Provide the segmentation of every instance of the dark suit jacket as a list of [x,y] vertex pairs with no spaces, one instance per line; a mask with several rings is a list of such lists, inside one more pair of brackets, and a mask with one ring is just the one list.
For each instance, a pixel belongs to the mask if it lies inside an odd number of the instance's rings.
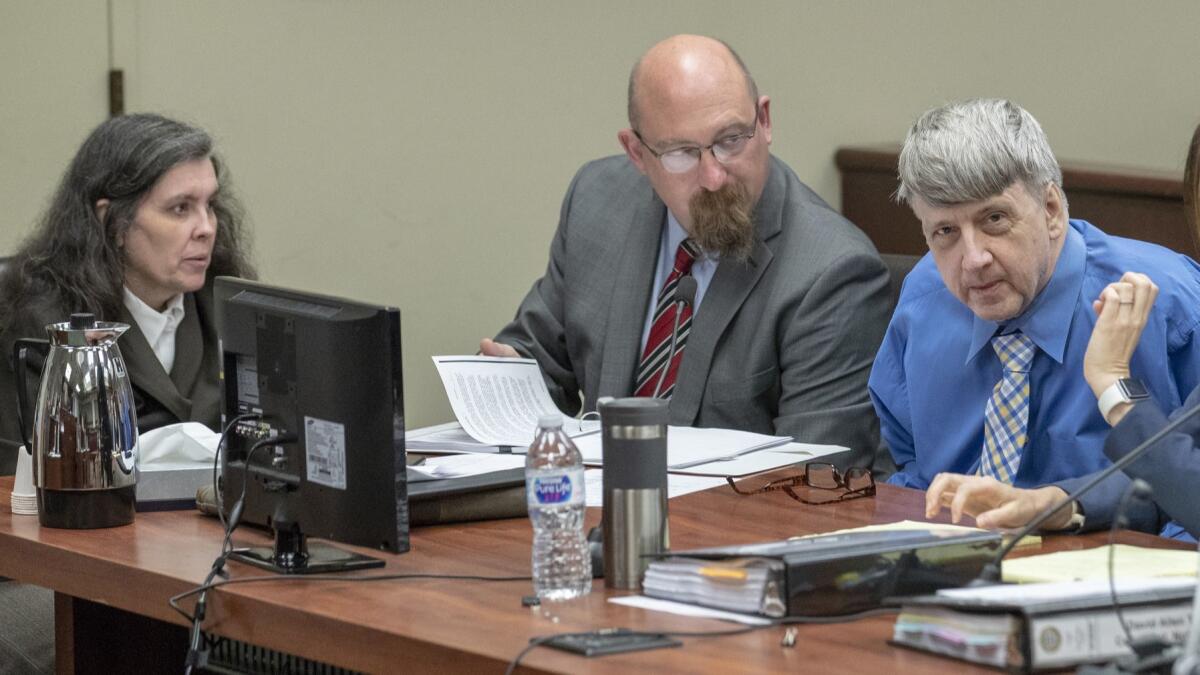
[[[1154,503],[1171,519],[1177,522],[1194,537],[1200,538],[1200,496],[1195,492],[1200,483],[1200,416],[1185,423],[1175,432],[1165,437],[1124,470],[1128,476],[1144,480],[1152,486]],[[1168,420],[1155,400],[1151,399],[1137,403],[1110,433],[1105,445],[1105,456],[1115,462],[1166,426]],[[1181,408],[1170,415],[1172,419],[1200,404],[1200,387],[1191,393]],[[1156,525],[1167,519],[1160,513]],[[1088,512],[1087,521],[1093,519]]]
[[[176,334],[176,358],[170,375],[164,370],[137,324],[123,307],[115,320],[130,325],[130,329],[119,339],[118,346],[130,377],[137,408],[139,432],[183,421],[197,421],[217,430],[219,424],[221,405],[221,390],[218,378],[219,356],[212,304],[212,288],[209,284],[199,292],[187,294],[184,300],[185,316]],[[19,337],[45,338],[44,325],[67,320],[69,313],[57,308],[40,305],[30,308],[0,334],[0,349],[3,355],[0,364],[0,438],[7,442],[0,447],[0,475],[12,474],[15,469],[14,446],[22,440],[16,417],[16,382],[11,359],[13,342]],[[31,409],[36,403],[37,387],[41,363],[40,357],[31,355],[30,368],[27,378]],[[32,419],[25,419],[27,425],[32,425]]]
[[[870,466],[878,448],[878,424],[865,384],[889,315],[889,275],[873,246],[862,232],[835,212],[773,156],[769,176],[756,210],[757,239],[749,261],[722,260],[695,315],[670,404],[671,425],[732,428],[794,436],[798,441],[846,445],[852,449],[853,464]],[[591,410],[600,396],[631,396],[646,312],[656,290],[652,285],[666,209],[647,181],[622,155],[588,163],[577,173],[564,200],[547,270],[524,299],[514,319],[495,339],[539,361],[558,406],[572,415],[584,405]]]

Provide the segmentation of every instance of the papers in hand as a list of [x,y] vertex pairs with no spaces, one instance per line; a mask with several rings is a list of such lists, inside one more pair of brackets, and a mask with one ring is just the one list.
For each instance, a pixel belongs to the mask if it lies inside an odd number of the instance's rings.
[[[538,418],[546,414],[561,414],[551,398],[537,362],[531,359],[478,356],[433,356],[434,362],[457,420],[468,437],[484,447],[498,447],[526,448],[532,443],[537,427]],[[600,428],[595,422],[578,432],[564,425],[567,434],[593,433]]]

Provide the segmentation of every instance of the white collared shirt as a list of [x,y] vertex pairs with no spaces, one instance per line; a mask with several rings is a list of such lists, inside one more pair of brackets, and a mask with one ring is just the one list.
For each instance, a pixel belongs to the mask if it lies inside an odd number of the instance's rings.
[[152,308],[125,287],[123,291],[124,304],[137,324],[166,372],[171,373],[175,358],[175,339],[177,330],[183,319],[185,313],[182,293],[169,300],[166,310],[160,312]]

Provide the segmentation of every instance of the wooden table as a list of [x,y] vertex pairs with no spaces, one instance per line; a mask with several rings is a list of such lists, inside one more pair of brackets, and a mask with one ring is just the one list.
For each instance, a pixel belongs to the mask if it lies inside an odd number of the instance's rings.
[[[211,595],[206,631],[352,669],[373,672],[500,672],[533,636],[614,626],[665,631],[727,630],[731,624],[642,611],[605,602],[612,596],[598,580],[587,598],[534,609],[522,608],[521,597],[532,592],[530,582],[411,580],[365,583],[293,580],[230,586]],[[117,662],[97,661],[121,650],[142,673],[163,664],[135,658],[155,646],[179,644],[183,619],[168,607],[167,598],[201,583],[220,545],[218,521],[190,511],[139,514],[132,525],[104,530],[76,531],[39,528],[36,517],[12,516],[7,502],[12,478],[0,479],[0,574],[56,590],[60,670],[112,670]],[[522,660],[523,672],[850,672],[971,672],[964,663],[888,646],[894,619],[887,615],[839,625],[802,626],[794,649],[779,646],[783,628],[773,627],[738,636],[684,640],[684,647],[588,659],[541,647]],[[751,542],[922,517],[923,492],[881,485],[877,497],[818,507],[804,506],[779,493],[742,497],[723,486],[670,501],[671,540],[676,549]],[[500,576],[529,574],[531,529],[526,518],[414,529],[411,553],[387,557],[386,573],[420,572]],[[1033,553],[1102,545],[1103,535],[1050,537]],[[1126,543],[1171,547],[1183,544],[1126,531],[1120,537]],[[238,545],[265,543],[267,536],[248,529],[234,538]],[[133,647],[104,649],[116,639],[114,633],[132,633]],[[250,567],[230,562],[233,578],[260,574]],[[145,625],[121,628],[124,611],[134,613]],[[588,527],[599,522],[599,509],[590,509]],[[180,672],[181,650],[176,660],[165,672]]]

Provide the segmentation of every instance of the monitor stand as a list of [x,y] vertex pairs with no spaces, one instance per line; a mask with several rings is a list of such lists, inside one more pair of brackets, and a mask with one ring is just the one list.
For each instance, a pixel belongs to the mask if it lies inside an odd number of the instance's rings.
[[255,547],[234,549],[229,558],[281,574],[306,574],[333,573],[382,567],[386,564],[384,560],[348,551],[322,543],[308,544],[306,535],[300,531],[298,524],[275,521],[274,526],[274,547]]

